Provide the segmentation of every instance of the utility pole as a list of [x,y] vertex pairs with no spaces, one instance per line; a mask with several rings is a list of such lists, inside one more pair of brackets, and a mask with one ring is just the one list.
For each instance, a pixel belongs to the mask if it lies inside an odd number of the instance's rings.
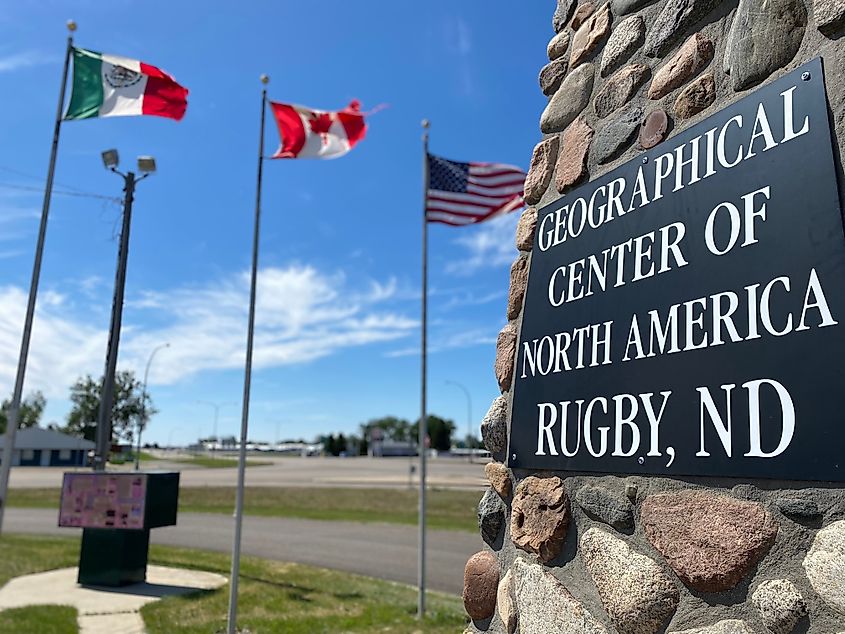
[[118,154],[116,150],[106,150],[102,155],[105,167],[123,178],[125,195],[122,228],[121,232],[109,337],[106,362],[100,398],[100,404],[96,434],[96,444],[93,465],[94,471],[104,471],[111,447],[112,425],[112,413],[116,367],[122,319],[132,208],[136,184],[154,172],[156,168],[154,159],[150,157],[138,157],[138,169],[144,174],[138,179],[132,170],[125,174],[117,170],[118,162]]
[[112,429],[112,409],[114,397],[114,387],[124,296],[132,206],[136,182],[135,175],[131,170],[125,176],[123,221],[121,233],[111,319],[111,323],[106,362],[101,394],[96,436],[96,446],[93,466],[95,471],[104,471],[110,453]]

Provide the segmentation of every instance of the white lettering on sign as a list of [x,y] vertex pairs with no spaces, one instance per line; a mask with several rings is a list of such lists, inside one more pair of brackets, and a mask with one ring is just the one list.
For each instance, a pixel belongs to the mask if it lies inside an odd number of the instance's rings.
[[[649,472],[648,460],[667,470],[678,460],[687,474],[708,472],[698,465],[743,463],[738,475],[755,470],[749,464],[777,465],[785,454],[794,461],[804,445],[799,414],[806,416],[817,395],[794,377],[803,373],[809,386],[817,379],[812,361],[802,370],[803,345],[832,357],[845,351],[839,327],[845,305],[840,287],[845,268],[845,248],[838,206],[834,224],[824,205],[839,205],[837,196],[814,197],[816,167],[816,138],[827,131],[819,106],[796,71],[707,122],[598,182],[572,191],[539,219],[517,357],[512,434],[529,428],[518,449],[543,460],[512,458],[516,466],[597,470]],[[830,336],[838,343],[829,351],[824,347]],[[783,147],[796,149],[787,159]],[[777,357],[786,349],[785,364]]]
[[[783,453],[791,443],[795,429],[795,410],[792,398],[787,389],[778,381],[771,379],[759,379],[743,383],[748,395],[747,400],[749,428],[749,449],[744,455],[748,457],[772,458]],[[711,454],[705,448],[705,427],[708,420],[717,432],[718,438],[727,457],[732,457],[733,443],[731,392],[736,387],[735,383],[720,386],[725,394],[723,411],[718,407],[708,387],[696,387],[700,395],[700,448],[695,456],[708,458]],[[774,389],[779,403],[780,433],[776,447],[770,452],[763,451],[762,442],[760,390],[761,386],[768,386]],[[772,420],[775,416],[769,415],[766,420]]]
[[[720,169],[730,169],[771,149],[810,132],[810,119],[805,114],[797,130],[793,87],[781,93],[780,105],[784,123],[783,129],[777,137],[771,127],[765,103],[758,103],[754,122],[745,122],[742,115],[733,116],[719,128],[715,128],[659,156],[652,162],[640,167],[630,189],[626,179],[622,177],[599,187],[588,196],[579,197],[543,217],[538,228],[538,247],[543,252],[577,238],[585,233],[663,198],[667,182],[673,185],[671,192],[676,192],[717,174]],[[703,175],[699,175],[699,164],[703,151],[707,169]],[[632,192],[626,197],[622,197],[625,191]],[[622,203],[627,200],[627,209]]]
[[[609,435],[613,436],[613,449],[610,455],[620,457],[630,457],[640,452],[643,436],[647,438],[648,456],[663,456],[659,444],[659,429],[672,391],[662,391],[655,403],[655,393],[631,394],[618,394],[611,397],[597,396],[585,404],[585,400],[565,401],[554,403],[539,403],[537,419],[538,441],[535,456],[562,455],[569,457],[577,455],[583,445],[587,453],[596,458],[606,456],[610,448]],[[675,453],[666,448],[666,454],[671,456]],[[571,439],[574,433],[574,449]]]

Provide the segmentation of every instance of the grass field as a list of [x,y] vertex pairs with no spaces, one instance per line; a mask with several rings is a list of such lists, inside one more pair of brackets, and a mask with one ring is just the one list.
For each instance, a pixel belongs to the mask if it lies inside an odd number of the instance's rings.
[[[188,457],[184,456],[171,458],[167,457],[157,457],[142,451],[140,460],[143,462],[155,461],[191,465],[207,468],[236,468],[238,464],[237,458],[223,457],[214,457],[206,455],[199,455]],[[247,467],[265,466],[272,464],[271,462],[251,459],[247,459],[246,464]]]
[[32,607],[15,608],[0,612],[0,632],[16,633],[61,634],[78,634],[76,609],[68,606],[30,606]]
[[[375,579],[306,566],[243,557],[239,590],[239,627],[261,634],[309,634],[334,632],[443,634],[461,631],[467,621],[459,598],[435,593],[427,594],[427,619],[421,623],[415,619],[416,593],[414,588]],[[141,612],[150,634],[211,634],[225,627],[228,585],[220,589],[183,597],[170,597],[144,607]],[[79,551],[79,539],[4,535],[0,541],[0,582],[21,574],[74,565]],[[73,610],[38,607],[0,612],[0,632],[38,632],[42,634],[76,634],[75,614]],[[152,545],[149,563],[215,572],[228,576],[230,558],[222,554]]]
[[[0,587],[10,579],[20,575],[76,565],[79,553],[79,543],[78,539],[56,538],[37,538],[4,534],[0,540]],[[74,608],[51,606],[39,606],[12,609],[0,612],[0,632],[37,632],[41,634],[77,634],[76,612]]]
[[[406,524],[416,524],[418,499],[416,490],[399,489],[314,488],[253,487],[245,489],[245,513],[249,515]],[[481,493],[473,491],[431,490],[427,496],[427,515],[429,527],[433,529],[454,530],[473,532],[477,530],[476,510]],[[182,487],[180,491],[179,512],[233,513],[235,499],[235,489],[231,487]],[[59,508],[60,489],[10,489],[7,506],[37,508]]]

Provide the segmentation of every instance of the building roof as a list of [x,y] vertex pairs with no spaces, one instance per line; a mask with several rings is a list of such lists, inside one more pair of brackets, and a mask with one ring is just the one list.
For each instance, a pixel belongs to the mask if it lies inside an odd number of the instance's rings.
[[[45,450],[78,449],[87,450],[95,448],[95,443],[79,437],[69,435],[58,431],[36,427],[18,429],[15,440],[15,449],[40,449]],[[1,435],[0,440],[0,447],[4,447],[5,435]]]

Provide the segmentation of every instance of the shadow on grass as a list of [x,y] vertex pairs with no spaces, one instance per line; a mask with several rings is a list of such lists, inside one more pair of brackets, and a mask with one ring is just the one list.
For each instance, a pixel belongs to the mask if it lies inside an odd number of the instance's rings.
[[329,596],[340,601],[353,601],[363,599],[364,595],[358,592],[333,592],[300,585],[294,583],[277,581],[249,575],[242,575],[240,579],[252,581],[259,584],[266,585],[288,591],[288,594],[292,599],[303,602],[312,602],[314,600],[304,595],[317,593]]
[[[286,591],[287,596],[293,600],[304,603],[311,603],[315,601],[307,596],[311,594],[322,594],[333,598],[339,601],[355,601],[365,598],[361,592],[333,592],[289,582],[275,580],[247,574],[241,574],[240,579]],[[134,594],[152,595],[155,590],[161,592],[161,596],[181,595],[188,599],[196,599],[217,591],[186,588],[175,586],[170,587],[151,584],[146,584],[138,588],[98,588],[106,591],[127,592]],[[229,570],[225,570],[219,566],[197,565],[192,568],[194,569],[221,574],[228,576]],[[228,585],[217,590],[227,589]],[[171,566],[174,562],[168,562]]]

